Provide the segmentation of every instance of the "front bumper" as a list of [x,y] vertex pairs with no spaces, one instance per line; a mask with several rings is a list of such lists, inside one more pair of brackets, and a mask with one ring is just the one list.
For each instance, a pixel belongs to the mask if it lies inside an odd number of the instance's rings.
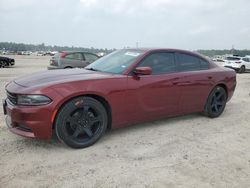
[[30,107],[26,106],[18,106],[14,105],[7,99],[2,102],[4,103],[3,104],[4,112],[6,116],[6,123],[10,131],[18,135],[25,136],[23,137],[36,138],[47,139],[51,138],[52,134],[52,124],[53,124],[50,117],[51,117],[52,112],[48,109],[47,105],[43,106],[34,106]]
[[62,69],[62,68],[58,66],[53,66],[51,65],[46,68],[49,70],[51,70]]

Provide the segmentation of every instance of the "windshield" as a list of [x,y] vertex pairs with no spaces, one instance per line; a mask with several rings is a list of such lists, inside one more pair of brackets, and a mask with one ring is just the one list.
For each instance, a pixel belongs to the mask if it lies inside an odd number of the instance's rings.
[[133,64],[138,57],[143,54],[143,52],[139,50],[134,50],[122,49],[124,50],[120,50],[112,52],[112,53],[97,60],[93,63],[87,66],[86,69],[104,72],[112,73],[117,74],[121,74],[125,70],[132,64]]

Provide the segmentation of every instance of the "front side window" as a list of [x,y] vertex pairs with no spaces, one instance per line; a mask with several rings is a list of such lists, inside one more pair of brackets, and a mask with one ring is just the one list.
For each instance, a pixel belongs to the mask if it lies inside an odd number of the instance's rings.
[[248,58],[243,58],[244,61],[249,62],[250,62],[250,59]]
[[209,65],[210,64],[206,61],[202,59],[192,55],[182,53],[178,53],[178,63],[179,71],[192,71],[208,69]]
[[85,60],[90,63],[91,63],[98,59],[99,58],[95,55],[88,53],[84,53]]
[[150,55],[143,59],[141,63],[138,65],[141,67],[148,67],[152,68],[152,74],[156,75],[157,74],[162,74],[166,73],[175,72],[176,71],[175,58],[174,53],[162,52],[158,52],[156,53],[150,54]]
[[80,53],[72,53],[67,55],[66,54],[65,58],[69,59],[82,60],[82,54]]

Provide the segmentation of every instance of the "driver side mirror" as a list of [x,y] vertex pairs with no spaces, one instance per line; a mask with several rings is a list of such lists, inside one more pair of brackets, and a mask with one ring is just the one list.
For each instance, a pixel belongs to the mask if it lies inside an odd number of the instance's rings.
[[134,74],[137,75],[151,75],[152,73],[152,68],[148,67],[138,67],[134,70]]

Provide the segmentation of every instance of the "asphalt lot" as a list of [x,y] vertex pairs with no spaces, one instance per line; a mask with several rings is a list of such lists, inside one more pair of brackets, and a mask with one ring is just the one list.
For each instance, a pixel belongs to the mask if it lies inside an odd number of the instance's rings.
[[[69,148],[63,145],[55,138],[49,141],[24,138],[10,133],[6,127],[2,108],[0,108],[0,187],[101,187],[195,187],[199,188],[214,187],[220,188],[225,187],[246,188],[250,187],[250,79],[250,73],[237,74],[237,87],[234,95],[220,118],[212,119],[196,114],[146,123],[117,130],[110,131],[101,140],[91,147],[84,149],[77,150]],[[4,86],[10,81],[18,77],[35,72],[46,70],[49,57],[23,56],[13,56],[16,61],[15,67],[0,69],[0,98],[5,98]]]

